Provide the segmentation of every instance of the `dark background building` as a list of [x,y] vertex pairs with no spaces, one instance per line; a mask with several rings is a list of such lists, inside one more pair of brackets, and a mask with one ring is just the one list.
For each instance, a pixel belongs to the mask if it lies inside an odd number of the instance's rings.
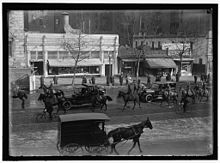
[[112,10],[102,11],[87,11],[83,10],[79,11],[48,11],[43,10],[39,11],[25,11],[24,18],[24,26],[26,31],[29,31],[45,33],[64,33],[63,24],[63,12],[68,12],[70,16],[70,24],[73,28],[77,29],[81,29],[84,33],[93,34],[101,33],[104,34],[119,34],[119,42],[121,46],[126,44],[132,46],[132,39],[133,35],[141,34],[152,35],[176,36],[183,35],[206,35],[210,27],[210,17],[206,10],[130,10],[116,11]]

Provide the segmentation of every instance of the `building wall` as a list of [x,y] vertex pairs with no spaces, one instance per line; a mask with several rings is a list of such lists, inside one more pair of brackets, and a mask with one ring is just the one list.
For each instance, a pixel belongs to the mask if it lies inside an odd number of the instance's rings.
[[9,63],[10,67],[16,67],[20,68],[28,66],[27,65],[25,52],[24,45],[24,16],[23,11],[10,11],[8,12],[9,26],[9,44],[11,44],[12,48],[12,56],[9,55]]
[[[46,62],[48,60],[46,59],[58,60],[61,62],[67,60],[73,59],[72,55],[62,46],[63,41],[64,41],[68,42],[68,39],[75,40],[76,40],[80,37],[77,35],[70,36],[65,34],[61,34],[39,33],[26,33],[27,39],[27,44],[28,60],[34,62],[38,61],[42,61]],[[86,35],[84,34],[80,36],[81,38],[81,42],[85,43],[87,45],[85,46],[81,46],[81,52],[84,53],[88,54],[90,60],[94,58],[92,54],[92,53],[96,52],[99,53],[98,58],[102,63],[101,68],[100,75],[105,75],[105,64],[109,64],[109,55],[111,55],[110,65],[111,64],[113,65],[112,74],[118,74],[117,62],[118,50],[119,43],[118,42],[119,38],[118,35],[108,35],[103,34],[95,35],[96,34],[90,35]],[[51,52],[55,53],[53,57],[48,54]],[[85,66],[89,66],[93,65],[92,61]],[[77,41],[70,42],[68,43],[78,43]],[[75,48],[76,52],[79,48]],[[61,54],[65,54],[63,55],[61,57]]]

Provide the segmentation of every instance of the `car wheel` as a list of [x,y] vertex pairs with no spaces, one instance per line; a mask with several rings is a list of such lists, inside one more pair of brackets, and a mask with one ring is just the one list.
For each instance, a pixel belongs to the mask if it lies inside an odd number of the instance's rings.
[[65,101],[63,104],[63,106],[66,111],[70,110],[71,106],[71,102],[69,101]]
[[145,98],[146,102],[152,102],[153,98],[154,97],[150,94],[146,95]]

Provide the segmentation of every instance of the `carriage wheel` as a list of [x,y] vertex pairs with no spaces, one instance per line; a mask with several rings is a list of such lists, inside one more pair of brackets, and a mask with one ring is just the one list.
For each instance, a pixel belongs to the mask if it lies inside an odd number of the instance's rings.
[[146,102],[152,102],[153,98],[154,97],[150,94],[146,95],[145,98]]
[[91,146],[87,145],[89,146],[85,146],[85,150],[90,153],[100,153],[104,151],[105,152],[107,152],[108,148],[107,147],[103,145],[97,146]]
[[63,106],[66,111],[70,110],[71,106],[71,102],[70,101],[66,101],[62,104]]
[[70,143],[72,144],[67,144],[67,145],[63,147],[63,152],[64,150],[63,154],[72,154],[78,150],[80,146],[79,145],[75,143]]
[[36,115],[36,119],[35,117],[36,122],[45,122],[46,121],[48,117],[47,117],[46,113],[39,113]]
[[58,142],[57,145],[57,149],[60,154],[63,154],[64,152],[62,148],[60,146],[60,142]]

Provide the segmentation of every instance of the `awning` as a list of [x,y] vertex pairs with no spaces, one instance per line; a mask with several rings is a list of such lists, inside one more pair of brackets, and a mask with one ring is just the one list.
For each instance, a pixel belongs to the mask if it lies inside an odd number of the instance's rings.
[[[75,63],[75,60],[73,59],[64,59],[62,60],[52,59],[47,60],[49,61],[49,65],[52,67],[74,67]],[[77,63],[77,66],[97,66],[102,65],[102,61],[101,63],[100,59],[85,59]]]
[[175,62],[171,59],[165,59],[151,58],[153,59],[148,59],[146,60],[147,64],[147,67],[152,68],[176,68],[176,66]]

